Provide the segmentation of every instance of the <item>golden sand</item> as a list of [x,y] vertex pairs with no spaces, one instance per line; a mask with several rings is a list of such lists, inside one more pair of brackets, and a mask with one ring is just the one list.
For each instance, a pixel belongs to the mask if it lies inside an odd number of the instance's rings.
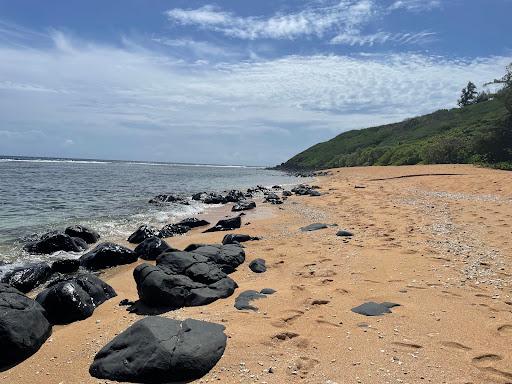
[[[255,214],[245,215],[243,228],[235,232],[261,236],[263,240],[245,243],[247,260],[231,277],[241,286],[232,297],[201,307],[185,308],[164,314],[170,318],[196,318],[224,324],[229,338],[224,356],[213,370],[198,382],[251,383],[512,383],[512,173],[466,166],[441,166],[381,167],[338,169],[316,181],[326,194],[320,197],[291,197],[281,206],[259,205]],[[89,377],[88,368],[96,352],[115,336],[139,318],[117,305],[121,299],[138,299],[132,275],[134,264],[110,270],[102,276],[119,293],[117,297],[100,306],[90,319],[65,326],[55,327],[52,336],[35,355],[16,367],[0,374],[0,383],[109,383]],[[254,302],[259,312],[237,311],[233,306],[235,297],[244,290],[274,288],[278,293]],[[365,301],[389,301],[402,304],[384,316],[366,317],[350,311]],[[189,235],[168,240],[174,247],[183,247],[193,242],[219,242],[225,233],[202,234],[197,230]],[[247,266],[253,258],[265,258],[268,268],[267,273],[255,274]],[[300,226],[320,222],[339,226],[308,233],[299,232]],[[335,236],[341,228],[355,233],[348,239]]]

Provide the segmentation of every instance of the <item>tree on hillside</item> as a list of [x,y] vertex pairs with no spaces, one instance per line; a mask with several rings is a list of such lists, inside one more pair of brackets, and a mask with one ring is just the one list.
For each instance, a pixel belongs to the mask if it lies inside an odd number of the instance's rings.
[[501,85],[502,89],[497,93],[498,98],[501,99],[508,111],[512,114],[512,62],[506,68],[506,72],[504,76],[498,79],[496,79],[491,82],[486,84],[487,85],[494,84]]
[[459,97],[458,104],[460,107],[464,107],[475,103],[476,102],[478,93],[476,89],[477,88],[475,84],[470,81],[465,88],[462,89],[460,99]]

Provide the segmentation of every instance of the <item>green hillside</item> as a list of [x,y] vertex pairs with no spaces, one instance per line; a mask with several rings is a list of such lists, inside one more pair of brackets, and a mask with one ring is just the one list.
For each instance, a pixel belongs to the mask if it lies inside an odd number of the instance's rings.
[[499,99],[495,99],[459,108],[448,110],[440,110],[430,114],[406,120],[402,122],[370,128],[345,132],[328,141],[317,144],[295,156],[277,168],[290,170],[306,170],[353,166],[384,165],[401,165],[425,163],[486,163],[506,167],[512,160],[512,130],[507,110]]

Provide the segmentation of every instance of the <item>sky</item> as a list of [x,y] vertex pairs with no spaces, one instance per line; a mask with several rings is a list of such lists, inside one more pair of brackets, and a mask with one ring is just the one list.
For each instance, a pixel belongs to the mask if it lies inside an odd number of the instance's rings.
[[454,108],[462,88],[471,80],[482,90],[484,83],[502,75],[506,65],[512,61],[512,0],[317,0],[227,1],[99,0],[0,0],[0,154],[39,156],[136,160],[221,164],[272,165],[280,163],[317,142],[327,140],[344,131],[399,121],[443,108]]

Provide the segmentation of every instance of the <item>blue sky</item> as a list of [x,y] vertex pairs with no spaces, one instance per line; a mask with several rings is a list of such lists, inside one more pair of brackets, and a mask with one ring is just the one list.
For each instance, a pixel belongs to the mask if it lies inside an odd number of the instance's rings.
[[343,131],[398,121],[441,108],[453,108],[461,88],[471,79],[479,86],[503,73],[505,65],[512,61],[512,26],[508,20],[512,10],[512,0],[281,0],[254,2],[236,0],[215,2],[126,0],[120,1],[56,1],[0,0],[0,154],[263,165],[276,164],[315,143],[326,140]]

